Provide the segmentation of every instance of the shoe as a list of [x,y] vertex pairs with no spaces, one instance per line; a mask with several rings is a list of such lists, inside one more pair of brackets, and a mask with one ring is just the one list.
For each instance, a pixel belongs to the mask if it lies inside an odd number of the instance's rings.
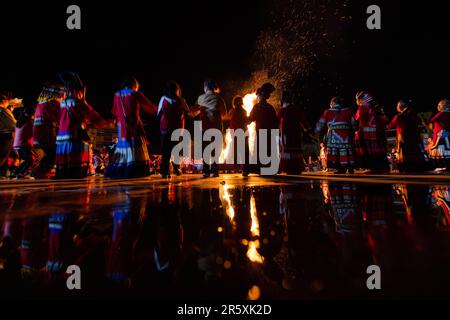
[[215,173],[211,174],[211,177],[215,177],[213,178],[219,177],[219,174],[218,173]]
[[174,174],[177,176],[181,176],[182,174],[182,173],[180,169],[174,169]]
[[340,169],[336,171],[336,174],[345,174],[346,172],[346,170],[344,169]]
[[162,178],[164,179],[171,178],[170,174],[162,174]]
[[348,174],[354,174],[354,169],[349,169],[348,172]]
[[211,175],[210,174],[205,172],[205,173],[202,174],[203,178],[207,178]]
[[243,177],[247,177],[249,174],[249,172],[243,172],[242,175]]

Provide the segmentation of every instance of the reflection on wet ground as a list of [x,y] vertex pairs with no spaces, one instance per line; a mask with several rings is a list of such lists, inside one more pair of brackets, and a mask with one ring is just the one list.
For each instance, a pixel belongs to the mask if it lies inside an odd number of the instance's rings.
[[[160,179],[145,179],[117,182],[98,179],[78,181],[32,182],[0,186],[0,219],[2,244],[0,250],[0,295],[17,293],[23,295],[69,294],[66,288],[66,267],[76,264],[82,269],[82,294],[94,297],[109,295],[148,297],[271,299],[450,297],[450,201],[449,188],[443,185],[368,183],[300,179],[267,179],[256,177],[243,179],[233,174],[217,179],[203,180],[196,176],[185,177],[168,183]],[[366,289],[367,266],[380,265],[382,291],[373,292]]]

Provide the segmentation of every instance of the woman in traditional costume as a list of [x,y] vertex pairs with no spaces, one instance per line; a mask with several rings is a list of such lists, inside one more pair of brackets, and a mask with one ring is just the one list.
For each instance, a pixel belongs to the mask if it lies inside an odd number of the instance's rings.
[[27,106],[21,109],[18,118],[16,125],[15,131],[14,144],[14,148],[20,160],[20,164],[14,172],[13,175],[16,179],[26,178],[33,179],[33,177],[29,176],[30,173],[36,158],[35,154],[33,150],[33,133],[34,115],[35,111],[34,107]]
[[421,172],[425,171],[429,160],[425,152],[421,137],[419,126],[420,122],[417,115],[414,111],[411,105],[411,101],[405,100],[400,100],[397,105],[398,114],[396,115],[388,126],[388,129],[396,129],[396,137],[395,158],[394,160],[400,172]]
[[118,142],[114,154],[110,160],[109,164],[105,171],[105,176],[111,178],[135,178],[148,176],[150,173],[150,160],[147,148],[147,142],[140,115],[141,110],[151,115],[155,115],[157,111],[157,106],[147,98],[139,90],[139,83],[134,77],[130,77],[122,83],[122,89],[115,93],[112,112],[117,121],[118,133]]
[[280,163],[280,171],[289,174],[299,174],[305,170],[304,161],[302,150],[303,134],[306,132],[311,131],[307,123],[303,110],[294,104],[291,94],[288,92],[284,92],[281,100],[282,107],[278,113],[281,140],[280,145],[281,160]]
[[[185,100],[182,95],[180,86],[174,81],[169,81],[166,85],[165,94],[161,99],[158,108],[158,116],[160,116],[160,131],[162,154],[161,169],[161,173],[164,178],[170,177],[169,167],[172,150],[173,148],[178,142],[171,139],[172,134],[175,130],[184,128],[185,114],[189,112],[189,108]],[[172,163],[174,173],[178,176],[181,175],[178,164]]]
[[33,137],[34,149],[37,157],[33,172],[33,176],[37,179],[47,179],[52,177],[54,173],[53,170],[55,166],[56,148],[56,138],[58,129],[60,110],[60,103],[66,93],[62,86],[55,84],[46,84],[40,94],[36,108],[34,118],[34,124]]
[[68,178],[85,178],[88,174],[90,163],[90,144],[89,137],[83,127],[86,123],[99,127],[105,127],[109,124],[85,101],[85,88],[82,84],[80,79],[74,74],[63,75],[62,79],[65,83],[67,95],[60,103],[60,108],[59,127],[57,135],[56,164],[56,173],[55,178],[59,179]]
[[435,167],[439,170],[448,170],[450,166],[450,100],[446,99],[440,101],[438,105],[438,113],[429,120],[429,124],[433,127],[433,136],[432,143],[426,148],[429,152],[429,156],[433,162]]
[[320,134],[327,130],[325,138],[326,158],[326,168],[336,169],[338,174],[344,173],[347,171],[353,174],[355,162],[354,156],[355,152],[354,139],[353,134],[357,124],[354,118],[354,114],[352,108],[345,106],[342,97],[334,97],[330,103],[330,108],[324,112],[317,124],[315,130],[317,134]]
[[383,172],[388,171],[389,167],[387,159],[387,143],[385,131],[388,120],[384,113],[383,109],[376,103],[372,95],[368,92],[362,91],[356,95],[356,101],[358,106],[358,110],[354,119],[358,122],[359,128],[355,135],[356,149],[360,167],[367,169],[366,173],[373,172]]

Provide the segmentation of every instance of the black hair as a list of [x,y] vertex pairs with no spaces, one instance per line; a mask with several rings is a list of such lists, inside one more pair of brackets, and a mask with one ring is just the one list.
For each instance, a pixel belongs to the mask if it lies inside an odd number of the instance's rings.
[[215,83],[215,81],[211,79],[208,79],[204,81],[204,86],[207,87],[208,90],[214,90],[218,88],[218,85],[216,81]]
[[166,84],[164,92],[165,96],[169,97],[170,98],[176,98],[177,96],[177,91],[181,89],[181,88],[178,83],[172,80],[171,80],[166,83]]
[[133,76],[131,75],[129,75],[125,77],[121,84],[121,88],[132,88],[135,84],[139,84],[138,83],[137,79]]

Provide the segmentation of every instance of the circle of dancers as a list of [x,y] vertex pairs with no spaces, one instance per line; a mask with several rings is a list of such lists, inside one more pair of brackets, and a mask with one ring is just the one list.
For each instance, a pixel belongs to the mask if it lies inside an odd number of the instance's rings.
[[[364,173],[388,173],[394,170],[403,173],[444,172],[450,168],[450,99],[439,100],[435,113],[427,120],[417,114],[412,101],[407,99],[400,100],[396,107],[397,114],[390,122],[383,109],[370,92],[364,91],[355,94],[355,108],[340,96],[333,97],[314,129],[309,125],[304,111],[295,102],[292,92],[283,92],[278,112],[268,101],[276,89],[271,83],[264,83],[256,92],[257,99],[248,117],[242,96],[233,97],[231,110],[227,111],[226,103],[220,94],[220,87],[214,80],[204,81],[204,93],[198,97],[195,105],[190,107],[183,97],[180,85],[173,81],[169,81],[158,104],[151,101],[141,92],[139,82],[132,76],[126,78],[114,96],[112,111],[113,119],[106,121],[86,100],[86,87],[75,73],[67,72],[59,75],[59,82],[45,84],[37,100],[37,105],[27,106],[10,92],[2,92],[0,98],[0,179],[76,179],[98,174],[117,179],[147,177],[153,172],[159,172],[165,179],[173,175],[182,175],[181,167],[171,162],[172,150],[176,143],[170,139],[174,131],[185,127],[185,117],[200,119],[203,130],[218,129],[223,132],[226,122],[231,130],[245,129],[254,121],[257,132],[261,129],[279,129],[279,148],[280,162],[279,173],[301,174],[311,161],[304,161],[305,139],[315,142],[320,148],[318,159],[320,169],[338,174],[353,174],[358,168]],[[141,117],[144,113],[159,120],[160,158],[155,158],[149,151],[148,132],[145,128]],[[87,128],[92,126],[99,129],[112,128],[117,127],[117,136],[112,143],[99,150],[93,150],[93,144]],[[244,164],[234,167],[245,176],[252,172],[257,172],[248,159],[250,143],[248,137],[245,141],[245,156],[237,154],[235,145],[235,158],[240,157]],[[218,177],[220,164],[202,162],[203,177]],[[388,151],[387,130],[396,130],[395,145]]]

